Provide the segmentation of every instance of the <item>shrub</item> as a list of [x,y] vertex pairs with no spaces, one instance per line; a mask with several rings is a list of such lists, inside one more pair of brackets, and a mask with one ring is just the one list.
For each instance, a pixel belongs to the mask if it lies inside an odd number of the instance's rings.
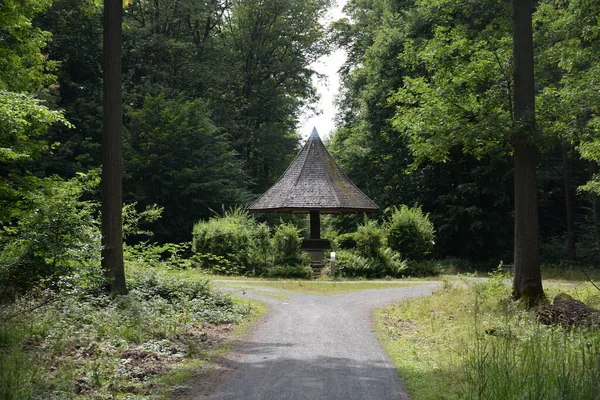
[[345,250],[348,250],[356,248],[357,243],[356,242],[355,236],[355,232],[352,232],[348,233],[340,234],[335,240],[336,245],[337,243],[337,248]]
[[384,247],[377,250],[377,254],[373,257],[366,256],[356,251],[340,250],[336,253],[336,275],[351,278],[363,278],[368,279],[390,277],[400,277],[408,275],[408,271],[406,262],[402,260],[400,254],[389,248]]
[[383,247],[378,250],[376,259],[379,263],[379,272],[378,277],[391,277],[398,278],[406,275],[410,275],[406,261],[402,260],[400,253],[397,252],[388,247]]
[[387,245],[394,250],[400,252],[405,259],[416,261],[424,260],[426,256],[430,254],[433,248],[434,230],[433,224],[429,220],[428,214],[424,214],[420,207],[416,207],[410,208],[403,204],[400,209],[394,207],[391,211],[391,215],[386,225],[386,231]]
[[373,260],[363,256],[356,252],[347,250],[341,250],[336,253],[336,275],[339,276],[353,278],[369,278],[374,277],[377,265]]
[[265,271],[264,276],[271,278],[289,278],[308,279],[312,279],[313,275],[313,270],[307,265],[296,265],[292,266],[286,265],[277,265]]
[[[209,254],[224,258],[242,272],[248,270],[250,266],[250,254],[257,231],[257,225],[255,221],[247,212],[240,209],[235,209],[220,217],[214,217],[206,221],[201,221],[195,224],[193,231],[192,249],[195,254]],[[206,267],[211,267],[209,263]]]
[[273,258],[271,246],[270,228],[266,223],[262,223],[255,226],[253,232],[253,240],[252,245],[249,250],[249,267],[251,268],[254,275],[269,268],[273,263]]
[[81,200],[86,191],[93,188],[97,182],[89,182],[86,175],[82,174],[78,177],[67,181],[56,178],[36,179],[38,189],[25,194],[15,209],[14,221],[6,223],[0,222],[0,287],[16,290],[28,290],[40,280],[51,278],[55,280],[68,275],[88,276],[93,279],[100,278],[91,276],[94,271],[101,273],[98,267],[100,263],[100,235],[97,222],[93,216],[97,207],[97,203]]
[[290,223],[281,223],[275,230],[272,240],[275,264],[279,265],[280,264],[294,266],[303,263],[305,258],[301,249],[302,239],[300,235],[300,231],[297,227]]
[[384,233],[375,220],[368,220],[363,224],[358,226],[355,234],[354,235],[357,250],[362,256],[366,257],[377,258],[383,245]]

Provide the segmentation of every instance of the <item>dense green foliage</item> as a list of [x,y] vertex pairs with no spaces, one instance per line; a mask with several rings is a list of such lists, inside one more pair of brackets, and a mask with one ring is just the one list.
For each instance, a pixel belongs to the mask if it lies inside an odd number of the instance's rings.
[[[512,45],[510,3],[491,0],[467,3],[454,0],[433,1],[350,0],[345,8],[349,18],[336,22],[336,41],[348,51],[348,59],[342,73],[340,124],[330,145],[351,179],[384,208],[417,202],[429,214],[437,232],[436,256],[451,256],[495,263],[500,259],[510,260],[513,246],[512,219],[512,140],[515,129],[512,113],[513,104]],[[532,139],[543,153],[539,160],[540,222],[543,260],[553,262],[568,258],[567,237],[574,237],[579,261],[588,263],[598,259],[597,242],[597,197],[593,182],[585,186],[594,194],[581,193],[569,202],[566,194],[585,184],[596,171],[598,127],[598,103],[598,1],[560,2],[549,0],[537,2],[534,19],[537,118],[538,130]],[[587,157],[591,162],[581,161],[580,156]]]
[[[96,285],[101,286],[102,280],[99,268],[100,244],[99,227],[94,215],[97,210],[97,203],[81,200],[87,189],[95,187],[94,181],[83,176],[66,182],[56,178],[36,179],[36,190],[25,194],[19,202],[14,224],[5,225],[0,233],[0,286],[7,295],[7,288],[28,289],[41,280],[56,281],[67,276],[86,281],[86,285]],[[0,296],[0,304],[4,300]]]
[[[210,216],[213,210],[247,203],[252,194],[258,194],[276,179],[296,152],[299,138],[296,127],[301,112],[314,98],[311,63],[327,51],[325,32],[319,20],[328,4],[327,0],[281,1],[216,1],[200,4],[191,0],[182,1],[162,0],[150,2],[135,0],[127,3],[124,12],[124,43],[125,165],[124,197],[142,207],[153,204],[163,207],[165,217],[153,227],[156,240],[163,242],[189,240],[193,222]],[[34,20],[41,34],[40,49],[52,35],[46,51],[52,65],[57,65],[58,84],[53,89],[53,100],[75,128],[52,127],[48,135],[54,146],[40,164],[40,173],[57,174],[68,179],[76,173],[99,167],[100,134],[102,125],[101,103],[102,5],[97,0],[56,0],[43,3],[48,9]]]
[[305,254],[301,251],[302,238],[299,229],[290,223],[282,223],[274,228],[273,235],[266,223],[259,223],[247,212],[241,209],[235,209],[220,216],[216,216],[206,221],[200,221],[195,224],[193,232],[192,250],[201,267],[213,273],[250,275],[310,277],[310,273],[307,274],[308,261]]
[[[435,257],[461,257],[493,264],[512,258],[512,167],[510,163],[512,126],[511,26],[509,4],[492,0],[465,4],[455,0],[431,1],[350,0],[345,8],[350,18],[335,22],[335,44],[346,49],[349,56],[342,73],[339,127],[329,146],[352,180],[384,209],[402,204],[421,204],[436,228]],[[330,41],[320,19],[329,3],[325,0],[208,2],[160,0],[152,2],[136,0],[127,3],[124,14],[125,198],[141,210],[150,205],[162,206],[164,218],[146,226],[161,243],[189,241],[194,221],[209,218],[215,211],[246,203],[275,180],[293,157],[298,145],[296,126],[301,111],[314,101],[311,63],[329,50]],[[0,11],[2,34],[0,76],[0,224],[14,224],[22,196],[37,185],[30,177],[58,176],[64,180],[98,167],[101,125],[101,58],[102,4],[96,0],[51,0],[40,2],[4,2]],[[565,2],[539,1],[535,14],[538,145],[543,151],[539,164],[542,258],[546,263],[572,257],[565,243],[574,236],[579,261],[594,262],[600,255],[597,184],[591,179],[596,172],[598,117],[598,2]],[[344,231],[355,230],[361,218],[344,218],[338,224]],[[582,185],[588,192],[579,191],[570,203],[564,195]]]
[[[282,172],[298,146],[296,127],[300,111],[314,97],[309,64],[328,50],[319,17],[325,12],[326,0],[287,1],[216,1],[201,5],[194,1],[159,0],[152,2],[134,0],[124,5],[124,123],[126,224],[135,225],[134,229],[125,228],[130,251],[143,258],[160,261],[174,251],[186,252],[184,243],[190,240],[194,221],[208,218],[214,211],[247,202]],[[98,189],[94,176],[99,168],[102,125],[102,2],[97,0],[48,0],[40,1],[5,1],[0,6],[0,290],[2,302],[42,281],[58,287],[64,279],[80,279],[96,289],[104,285],[99,274]],[[260,250],[271,246],[268,226],[259,226],[255,239],[259,245],[238,256],[239,269],[262,269],[270,262]],[[149,233],[160,245],[139,244]]]
[[154,235],[160,238],[169,238],[176,242],[185,240],[189,235],[189,219],[196,220],[209,217],[209,210],[246,203],[249,196],[244,186],[245,176],[225,136],[212,124],[205,104],[199,100],[189,101],[182,98],[168,100],[161,96],[154,98],[147,95],[141,108],[130,113],[131,122],[126,135],[126,159],[124,188],[129,193],[128,197],[143,207],[153,204],[164,205],[164,218],[153,226]]
[[274,263],[280,265],[296,266],[306,262],[306,260],[301,248],[303,238],[299,229],[291,223],[282,223],[276,227],[272,239],[272,243],[274,254]]
[[[192,247],[192,251],[198,255],[202,262],[202,267],[217,273],[236,274],[245,273],[257,266],[252,261],[252,255],[261,253],[260,247],[265,245],[264,235],[269,236],[269,231],[263,229],[247,212],[237,209],[222,216],[213,217],[207,221],[199,221],[194,225]],[[257,263],[263,261],[260,256],[256,258]]]
[[386,232],[387,243],[390,248],[399,252],[406,258],[415,261],[420,261],[430,254],[433,248],[434,242],[434,228],[427,215],[423,213],[420,207],[410,208],[403,204],[400,208],[395,208],[391,210],[391,214],[387,223]]
[[422,212],[420,207],[409,207],[404,205],[388,210],[387,218],[380,224],[374,220],[365,220],[362,224],[358,225],[355,232],[349,232],[332,237],[332,241],[336,250],[336,275],[354,278],[374,278],[436,275],[444,272],[441,263],[431,260],[430,255],[434,242],[434,233],[433,225],[428,216]]

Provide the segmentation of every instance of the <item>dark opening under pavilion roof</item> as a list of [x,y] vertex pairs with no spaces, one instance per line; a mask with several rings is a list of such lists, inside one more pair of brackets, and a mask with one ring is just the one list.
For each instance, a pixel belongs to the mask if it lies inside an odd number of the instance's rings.
[[307,142],[295,159],[276,183],[249,206],[248,210],[255,212],[280,213],[308,213],[313,210],[322,213],[351,213],[374,212],[378,211],[378,206],[371,200],[350,181],[328,152],[318,134],[316,128],[314,128]]

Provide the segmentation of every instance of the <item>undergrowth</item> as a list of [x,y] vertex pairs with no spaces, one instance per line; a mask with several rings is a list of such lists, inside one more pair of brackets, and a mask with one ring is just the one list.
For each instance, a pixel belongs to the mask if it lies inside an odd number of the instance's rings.
[[76,287],[60,291],[41,290],[16,299],[12,304],[4,305],[0,310],[0,399],[58,399],[78,397],[99,399],[128,398],[154,398],[168,390],[159,384],[159,377],[169,374],[187,361],[202,359],[208,350],[221,346],[223,337],[230,333],[234,325],[248,317],[254,310],[250,304],[237,304],[230,297],[214,291],[208,281],[202,277],[181,279],[177,275],[150,268],[137,267],[129,272],[129,295],[113,297],[100,293],[91,293]]
[[[457,282],[445,281],[441,289],[432,296],[408,301],[378,311],[378,331],[384,346],[393,359],[414,400],[427,399],[537,399],[542,400],[565,399],[582,400],[599,398],[600,388],[600,334],[599,330],[577,329],[570,330],[542,325],[537,322],[536,310],[523,310],[518,303],[509,299],[510,283],[504,274],[497,274],[485,282],[467,279]],[[546,293],[550,299],[559,292],[564,292],[594,307],[600,306],[600,293],[588,283],[576,286],[547,286]]]

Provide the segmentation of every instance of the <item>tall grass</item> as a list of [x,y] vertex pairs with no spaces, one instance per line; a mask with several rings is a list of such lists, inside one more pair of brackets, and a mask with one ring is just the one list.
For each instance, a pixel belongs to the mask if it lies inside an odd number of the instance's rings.
[[[464,279],[461,283],[447,282],[431,297],[406,301],[383,310],[377,315],[380,337],[406,383],[413,400],[455,399],[478,400],[514,399],[543,400],[589,400],[600,399],[600,331],[589,329],[567,329],[542,325],[537,320],[536,310],[524,310],[510,298],[510,282],[504,275],[497,275],[486,282]],[[575,286],[547,286],[546,292],[550,300],[559,292],[565,292],[596,308],[600,307],[600,293],[588,283]]]
[[530,399],[549,400],[554,399],[571,400],[600,399],[600,336],[597,331],[578,331],[564,332],[562,328],[554,329],[537,325],[532,327],[523,337],[514,336],[494,337],[484,334],[478,334],[472,346],[467,349],[465,361],[467,381],[465,399]]
[[[493,309],[479,306],[489,294],[489,286],[498,284],[498,278],[475,288],[474,312],[472,325],[474,329],[473,340],[466,344],[463,356],[466,381],[464,399],[489,400],[487,399],[573,400],[600,399],[600,331],[596,329],[578,328],[567,330],[561,327],[545,326],[538,322],[534,311],[522,311],[517,303],[501,299]],[[489,325],[492,320],[498,325]]]

